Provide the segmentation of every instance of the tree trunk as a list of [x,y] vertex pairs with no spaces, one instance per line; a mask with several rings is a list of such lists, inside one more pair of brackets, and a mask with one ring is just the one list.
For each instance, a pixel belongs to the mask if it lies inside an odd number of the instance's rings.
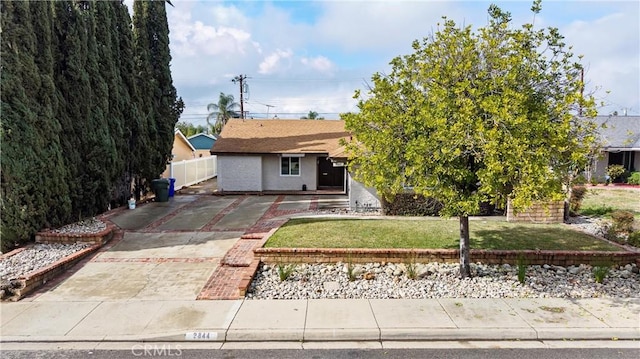
[[467,278],[471,277],[470,263],[469,238],[469,221],[468,216],[464,215],[459,217],[460,223],[460,272],[461,278]]

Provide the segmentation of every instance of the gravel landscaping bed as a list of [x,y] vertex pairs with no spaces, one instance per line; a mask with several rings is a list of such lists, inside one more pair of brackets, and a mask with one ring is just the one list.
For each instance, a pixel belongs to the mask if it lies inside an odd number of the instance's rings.
[[349,265],[345,263],[335,264],[301,264],[296,266],[294,271],[285,281],[280,281],[277,266],[261,265],[247,292],[246,299],[307,299],[330,298],[359,298],[370,299],[421,298],[543,298],[547,297],[570,298],[592,298],[597,297],[620,298],[640,298],[640,274],[635,264],[612,268],[601,283],[595,283],[593,267],[585,265],[566,267],[550,266],[529,266],[524,286],[517,279],[517,266],[472,264],[472,278],[463,280],[459,278],[459,264],[432,263],[415,265],[416,279],[409,279],[406,264],[380,263],[371,263],[352,266],[352,274],[357,280],[349,281]]
[[3,284],[6,282],[50,265],[65,257],[91,246],[91,244],[85,243],[66,244],[50,243],[38,243],[25,249],[14,255],[0,259],[0,280]]
[[[17,253],[0,259],[0,286],[5,287],[11,280],[46,267],[68,256],[91,246],[93,244],[87,243],[75,243],[71,244],[53,243],[37,243]],[[106,229],[107,225],[102,221],[92,218],[68,225],[57,229],[51,230],[52,233],[71,234],[93,234],[98,233]]]

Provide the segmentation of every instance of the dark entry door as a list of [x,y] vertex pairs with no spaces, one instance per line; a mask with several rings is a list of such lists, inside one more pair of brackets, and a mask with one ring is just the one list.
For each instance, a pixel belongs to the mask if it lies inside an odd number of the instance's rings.
[[338,188],[342,189],[344,184],[344,166],[334,167],[332,161],[325,157],[318,157],[318,189],[329,188]]

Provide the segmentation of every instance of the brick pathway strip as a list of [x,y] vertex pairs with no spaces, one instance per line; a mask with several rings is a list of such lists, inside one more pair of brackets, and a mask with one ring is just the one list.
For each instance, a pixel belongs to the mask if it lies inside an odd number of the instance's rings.
[[98,257],[93,260],[93,262],[114,263],[215,263],[219,260],[216,258],[210,258],[206,257],[196,258],[104,258]]

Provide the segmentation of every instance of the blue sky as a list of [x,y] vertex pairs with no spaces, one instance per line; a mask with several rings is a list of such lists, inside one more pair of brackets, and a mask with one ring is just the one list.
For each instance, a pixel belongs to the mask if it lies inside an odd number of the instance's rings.
[[[356,89],[363,89],[373,73],[389,71],[389,63],[394,57],[411,53],[411,41],[430,35],[444,15],[461,24],[471,24],[474,29],[486,25],[489,1],[258,1],[172,0],[174,7],[167,7],[172,57],[172,75],[179,94],[187,104],[181,120],[196,124],[205,124],[206,104],[217,101],[220,92],[234,95],[239,102],[239,88],[230,81],[235,75],[248,75],[249,94],[244,109],[255,118],[273,117],[298,118],[312,110],[327,118],[338,118],[339,113],[358,110],[352,95]],[[536,18],[536,25],[558,27],[569,45],[574,45],[574,54],[582,54],[586,72],[587,90],[606,104],[598,110],[602,114],[627,110],[629,114],[640,114],[640,1],[543,1],[543,11]],[[497,5],[511,13],[516,25],[532,21],[531,1],[496,1]]]

